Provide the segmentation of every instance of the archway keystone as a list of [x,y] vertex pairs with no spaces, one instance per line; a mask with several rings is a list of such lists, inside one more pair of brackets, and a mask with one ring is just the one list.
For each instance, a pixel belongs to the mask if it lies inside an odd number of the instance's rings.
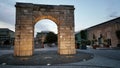
[[53,21],[57,24],[58,28],[58,53],[61,54],[76,54],[75,44],[74,29],[74,6],[68,5],[44,5],[28,3],[16,3],[15,8],[16,6],[16,16],[15,33],[15,41],[14,52],[14,56],[29,56],[33,55],[34,49],[34,26],[36,23],[37,22],[42,19],[49,19]]

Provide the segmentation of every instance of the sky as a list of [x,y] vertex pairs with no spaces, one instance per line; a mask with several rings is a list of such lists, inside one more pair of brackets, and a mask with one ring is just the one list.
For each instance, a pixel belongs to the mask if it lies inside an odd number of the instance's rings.
[[[90,27],[107,21],[115,18],[120,17],[120,0],[0,0],[0,28],[8,28],[14,31],[15,31],[15,18],[16,20],[15,16],[16,18],[15,12],[16,14],[15,7],[16,2],[22,2],[27,3],[40,4],[57,5],[74,5],[75,9],[74,14],[75,22],[74,20],[75,26],[75,32],[85,29]],[[52,21],[48,19],[42,19],[44,20],[40,20],[35,26],[35,33],[38,32],[43,31],[47,31],[51,30],[55,32],[56,34],[57,32],[57,28],[56,24]]]

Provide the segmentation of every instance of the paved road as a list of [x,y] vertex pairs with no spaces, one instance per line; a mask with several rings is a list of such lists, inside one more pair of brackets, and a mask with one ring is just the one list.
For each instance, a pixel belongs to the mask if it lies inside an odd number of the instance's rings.
[[[113,50],[109,49],[111,50],[107,49],[98,49],[96,50],[92,49],[89,49],[85,50],[78,50],[81,51],[91,53],[95,54],[94,55],[94,58],[90,60],[82,62],[76,63],[72,63],[72,65],[77,65],[90,66],[97,66],[103,68],[101,67],[105,67],[108,68],[106,67],[111,68],[120,68],[120,50]],[[69,65],[68,63],[67,65]]]
[[[17,68],[15,67],[20,68],[120,68],[120,50],[105,49],[101,49],[93,50],[95,49],[80,50],[81,49],[77,50],[80,51],[92,53],[94,54],[94,58],[90,60],[86,61],[87,60],[83,60],[83,62],[72,63],[59,65],[57,66],[14,66],[4,65],[0,65],[0,68]],[[40,51],[43,50],[41,51],[48,50],[57,50],[57,48],[55,47],[52,48],[46,47],[43,49],[35,49],[35,51]],[[0,55],[4,54],[13,53],[13,50],[0,50]]]

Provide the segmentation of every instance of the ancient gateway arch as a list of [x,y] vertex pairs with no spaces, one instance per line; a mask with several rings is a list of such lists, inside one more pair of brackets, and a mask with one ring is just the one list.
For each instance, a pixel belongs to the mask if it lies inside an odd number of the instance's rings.
[[15,8],[16,6],[16,16],[15,33],[15,41],[14,52],[14,56],[32,56],[34,51],[34,25],[40,20],[45,19],[49,19],[53,21],[57,24],[58,30],[58,52],[60,55],[67,54],[76,54],[75,44],[74,29],[74,8],[75,10],[74,6],[68,5],[43,5],[39,4],[25,3],[16,3]]

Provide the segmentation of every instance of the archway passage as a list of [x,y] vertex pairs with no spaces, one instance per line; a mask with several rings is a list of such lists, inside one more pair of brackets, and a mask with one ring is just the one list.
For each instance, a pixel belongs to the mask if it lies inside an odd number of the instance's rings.
[[16,26],[15,31],[15,41],[14,52],[14,56],[29,56],[33,55],[34,45],[34,25],[40,20],[45,19],[49,19],[53,21],[57,24],[58,28],[58,53],[61,55],[76,54],[75,45],[74,28],[74,6],[68,5],[43,5],[28,3],[16,3],[15,8],[16,6],[16,23],[15,28]]
[[48,32],[52,32],[56,34],[58,33],[58,31],[57,26],[55,22],[49,19],[43,19],[39,21],[34,25],[35,30],[34,28],[34,38],[36,36],[37,32],[48,31]]
[[50,46],[52,49],[54,47],[55,48],[56,47],[57,49],[57,41],[58,43],[57,39],[57,35],[58,31],[56,23],[49,19],[43,19],[39,21],[35,24],[34,29],[35,27],[34,32],[34,49],[43,48],[48,48],[49,50]]

